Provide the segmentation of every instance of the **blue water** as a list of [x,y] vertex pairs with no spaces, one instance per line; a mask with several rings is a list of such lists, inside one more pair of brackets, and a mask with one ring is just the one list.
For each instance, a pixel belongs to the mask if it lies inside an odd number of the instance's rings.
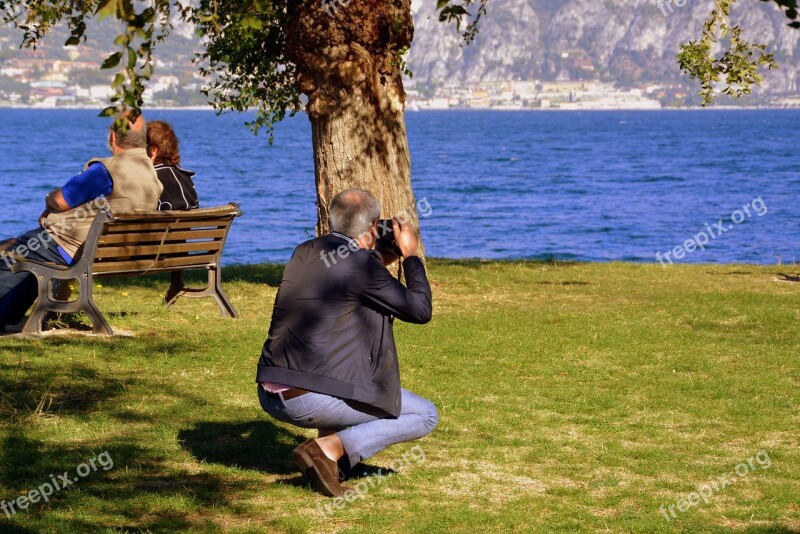
[[[433,211],[420,222],[428,254],[435,257],[542,258],[597,260],[656,261],[656,253],[670,251],[721,219],[730,230],[679,260],[683,262],[740,262],[770,264],[800,260],[800,154],[795,150],[800,111],[768,110],[708,110],[700,111],[560,112],[435,111],[406,114],[413,169],[412,178],[417,198],[426,198]],[[246,215],[235,222],[226,248],[226,263],[286,262],[295,246],[313,233],[316,213],[310,126],[303,114],[278,126],[275,145],[269,146],[264,135],[254,137],[242,124],[246,117],[234,114],[218,117],[209,111],[148,111],[146,118],[172,121],[182,141],[183,165],[197,171],[196,184],[203,207],[237,201]],[[88,158],[106,155],[105,123],[94,111],[0,109],[1,182],[0,238],[10,237],[33,227],[43,207],[43,195],[76,173]],[[751,215],[734,211],[747,205]],[[744,221],[734,226],[731,215]]]

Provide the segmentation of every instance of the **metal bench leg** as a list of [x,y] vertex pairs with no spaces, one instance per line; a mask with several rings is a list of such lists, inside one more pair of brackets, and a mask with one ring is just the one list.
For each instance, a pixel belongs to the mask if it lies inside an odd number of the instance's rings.
[[[75,302],[62,302],[65,295],[64,286],[69,288],[67,279],[55,278],[49,278],[45,280],[43,276],[38,282],[38,297],[33,310],[22,328],[22,332],[26,334],[41,334],[43,330],[43,323],[51,314],[72,313],[82,310],[86,312],[92,322],[94,333],[100,334],[113,335],[113,330],[93,301],[91,293],[91,279],[70,278],[78,281],[80,298]],[[49,285],[51,281],[56,282],[55,286],[56,292],[55,298],[51,298]],[[70,298],[67,293],[66,298]]]
[[94,333],[99,334],[113,335],[114,333],[111,327],[102,314],[94,302],[92,295],[92,288],[93,280],[90,272],[84,272],[84,279],[79,279],[79,305],[80,309],[86,312],[92,323]]
[[47,308],[37,304],[24,324],[21,332],[25,334],[34,334],[38,335],[42,333],[43,324],[45,317],[48,313]]
[[31,274],[36,278],[38,295],[33,308],[21,331],[26,334],[41,334],[44,320],[49,311],[50,305],[52,301],[49,294],[49,279],[42,274],[34,273]]
[[238,313],[230,302],[222,288],[221,269],[214,267],[209,269],[209,285],[210,293],[216,301],[220,309],[220,316],[223,317],[238,318]]
[[90,301],[84,305],[84,310],[91,319],[93,327],[93,332],[96,334],[104,334],[110,336],[114,334],[113,330],[100,311],[92,301]]
[[[92,278],[91,266],[94,261],[98,241],[106,223],[114,218],[107,211],[101,210],[93,221],[84,245],[84,249],[77,263],[68,267],[53,264],[32,262],[18,262],[11,267],[12,273],[29,272],[36,277],[38,296],[34,309],[23,327],[22,332],[40,334],[42,330],[42,322],[49,311],[56,314],[85,311],[92,321],[94,333],[113,335],[113,331],[93,301],[92,294]],[[74,301],[67,301],[70,292],[68,282],[76,279],[78,283],[79,298]],[[51,284],[55,296],[51,297]]]
[[206,287],[202,289],[196,289],[188,288],[183,285],[182,275],[182,271],[173,274],[170,287],[167,292],[164,299],[166,306],[170,307],[179,297],[196,298],[211,296],[215,300],[220,310],[220,317],[238,318],[239,314],[230,302],[221,285],[221,270],[215,266],[207,267],[208,273],[208,283]]
[[222,269],[215,267],[209,267],[208,272],[208,294],[212,296],[216,300],[219,307],[219,317],[230,317],[234,319],[239,319],[239,314],[228,299],[228,297],[222,289]]

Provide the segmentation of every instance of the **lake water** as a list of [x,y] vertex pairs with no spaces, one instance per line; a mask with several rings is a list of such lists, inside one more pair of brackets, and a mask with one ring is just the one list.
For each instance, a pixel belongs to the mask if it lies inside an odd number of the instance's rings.
[[[420,221],[428,255],[436,257],[459,257],[656,261],[656,253],[672,252],[669,258],[681,262],[774,264],[800,261],[800,156],[796,147],[800,110],[690,110],[682,111],[511,112],[491,111],[428,111],[407,113],[415,195],[428,201],[432,213]],[[304,114],[278,125],[274,146],[248,132],[242,115],[216,116],[212,111],[150,110],[145,117],[171,121],[182,141],[183,166],[197,171],[196,184],[202,207],[237,201],[246,215],[234,223],[226,249],[225,263],[286,262],[295,246],[313,234],[316,214],[310,126]],[[3,208],[0,212],[0,238],[11,237],[34,227],[46,193],[79,171],[86,159],[109,154],[105,145],[106,120],[96,117],[96,111],[0,109],[0,129]],[[675,256],[674,249],[693,239],[705,247]]]

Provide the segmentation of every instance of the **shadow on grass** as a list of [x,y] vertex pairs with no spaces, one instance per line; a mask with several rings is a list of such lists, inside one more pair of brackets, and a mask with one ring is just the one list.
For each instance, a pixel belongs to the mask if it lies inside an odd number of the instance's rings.
[[[53,336],[33,339],[18,337],[4,339],[0,351],[0,423],[23,424],[31,418],[65,415],[87,416],[97,409],[125,393],[132,387],[145,386],[185,402],[190,401],[185,391],[174,390],[162,383],[148,384],[148,377],[135,371],[114,373],[106,362],[124,358],[132,358],[145,364],[154,365],[160,360],[180,359],[181,355],[197,351],[199,346],[196,342],[155,337],[127,338],[88,338],[77,336]],[[133,415],[122,413],[122,419],[141,420]],[[51,358],[51,355],[65,355],[70,357]],[[111,416],[118,415],[112,410]],[[195,401],[202,402],[198,396]]]
[[260,264],[256,265],[234,265],[224,268],[223,273],[223,279],[230,281],[241,281],[259,284],[266,284],[272,287],[278,287],[280,283],[285,265],[281,264]]
[[[390,468],[382,467],[360,463],[349,469],[345,469],[346,476],[347,480],[351,481],[374,476],[387,476],[396,474],[396,471]],[[340,468],[342,467],[340,463]]]
[[[38,502],[8,518],[0,511],[0,532],[96,532],[105,529],[124,532],[220,531],[220,515],[239,513],[242,503],[268,488],[280,492],[283,485],[306,485],[290,460],[291,450],[304,439],[264,420],[237,424],[201,422],[186,430],[195,407],[208,405],[209,400],[179,381],[173,383],[146,369],[157,369],[161,363],[201,350],[200,342],[145,336],[137,338],[84,338],[72,336],[4,340],[0,348],[0,500],[12,501],[68,471],[73,478],[79,466],[105,452],[114,460],[113,469],[92,472],[64,490],[55,492],[48,502]],[[199,469],[186,450],[200,459],[291,476],[266,482],[259,476],[244,476],[219,469]],[[93,427],[95,417],[107,418],[109,433],[81,430]],[[163,409],[148,409],[150,394],[156,394]],[[171,439],[150,438],[163,432],[164,426],[173,427]]]
[[586,285],[590,285],[588,282],[582,281],[565,280],[560,282],[554,281],[539,281],[535,284],[544,285],[559,285],[563,286],[576,285],[582,286]]
[[760,526],[748,528],[742,531],[743,534],[800,534],[800,529],[790,528],[783,525],[766,525],[764,526]]
[[[128,442],[85,444],[65,444],[39,441],[25,436],[22,428],[10,430],[0,444],[0,484],[10,490],[9,501],[54,480],[63,482],[59,475],[67,475],[74,481],[65,488],[56,488],[47,502],[31,503],[25,511],[18,510],[8,518],[0,517],[0,532],[94,532],[114,526],[114,531],[131,532],[175,532],[215,526],[211,519],[199,519],[198,513],[236,505],[237,500],[257,489],[254,483],[217,474],[191,472],[177,468],[157,451],[144,444]],[[105,453],[113,462],[96,463],[97,469],[89,470],[90,461]],[[191,507],[173,507],[168,503],[175,500],[191,502]],[[77,509],[81,510],[80,514],[72,514]]]
[[[158,391],[163,401],[197,406],[207,401],[144,375],[115,377],[111,371],[72,362],[53,364],[31,355],[31,346],[12,361],[0,359],[0,499],[10,503],[66,473],[75,482],[53,492],[48,501],[30,504],[26,510],[0,514],[0,532],[95,532],[105,529],[126,532],[167,532],[220,530],[215,518],[220,510],[236,510],[239,501],[246,499],[264,487],[256,481],[223,473],[187,468],[159,443],[146,439],[161,416],[132,412],[114,402],[131,390]],[[302,439],[266,423],[233,426],[221,425],[215,432],[213,424],[202,423],[187,435],[192,443],[201,443],[204,431],[220,438],[231,459],[239,457],[272,472],[293,472],[287,453]],[[111,418],[149,425],[123,426],[111,435],[90,433],[66,440],[36,436],[44,421],[69,416],[75,421],[92,417],[99,411]],[[34,345],[45,356],[63,344],[78,344],[88,349],[104,347],[116,351],[150,354],[155,347],[169,348],[166,341],[106,343],[80,340],[48,339]],[[79,468],[105,452],[113,461],[113,466],[98,462],[91,472],[80,473]],[[211,458],[215,457],[214,444],[220,444],[212,439]],[[245,440],[243,444],[235,443],[239,436]]]
[[201,422],[191,428],[182,430],[178,433],[178,439],[184,449],[190,452],[198,461],[215,463],[237,468],[250,469],[276,474],[289,474],[296,473],[297,469],[291,459],[291,451],[306,439],[302,436],[293,434],[269,421],[258,420],[251,422]]
[[5,534],[36,534],[40,531],[30,528],[27,528],[14,524],[0,516],[0,532],[3,532]]
[[[266,284],[272,287],[278,287],[282,276],[284,265],[280,264],[267,264],[245,265],[238,264],[229,266],[223,268],[223,289],[226,283],[240,281],[257,284]],[[165,273],[143,275],[130,278],[99,278],[100,283],[105,287],[113,288],[122,287],[140,287],[154,289],[165,293],[170,284],[170,273]],[[207,272],[201,268],[184,272],[184,282],[191,287],[204,287],[208,280]]]
[[[0,418],[7,422],[19,421],[29,417],[51,414],[85,413],[101,403],[121,394],[127,387],[127,383],[113,377],[103,376],[95,369],[78,364],[71,366],[66,375],[46,368],[31,368],[21,359],[14,364],[0,364]],[[29,350],[26,355],[30,356]]]
[[[304,437],[296,435],[268,421],[260,421],[241,423],[202,422],[191,428],[179,432],[178,439],[182,446],[192,454],[198,461],[215,463],[235,468],[250,469],[273,474],[297,474],[297,467],[291,459],[291,451],[304,441]],[[342,460],[340,467],[348,480],[395,474],[395,470],[360,463],[352,468]],[[299,475],[293,478],[280,480],[282,484],[305,487],[309,485],[308,480]]]

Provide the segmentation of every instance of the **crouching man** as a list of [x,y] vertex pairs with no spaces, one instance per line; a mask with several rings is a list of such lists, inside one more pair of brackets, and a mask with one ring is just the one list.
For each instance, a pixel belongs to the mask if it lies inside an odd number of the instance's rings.
[[394,444],[421,438],[432,432],[438,421],[438,412],[431,402],[400,387],[399,364],[392,330],[394,318],[417,324],[427,323],[432,316],[431,291],[423,264],[419,257],[419,246],[416,229],[393,219],[394,236],[402,256],[407,288],[393,277],[383,264],[395,259],[374,250],[380,207],[373,195],[363,189],[349,189],[334,196],[329,209],[331,233],[304,243],[297,247],[285,269],[274,306],[272,320],[257,371],[258,393],[262,408],[275,419],[301,427],[319,429],[319,438],[307,440],[293,451],[294,461],[320,492],[328,496],[338,496],[350,489],[340,484],[337,462],[342,458],[352,466]]

